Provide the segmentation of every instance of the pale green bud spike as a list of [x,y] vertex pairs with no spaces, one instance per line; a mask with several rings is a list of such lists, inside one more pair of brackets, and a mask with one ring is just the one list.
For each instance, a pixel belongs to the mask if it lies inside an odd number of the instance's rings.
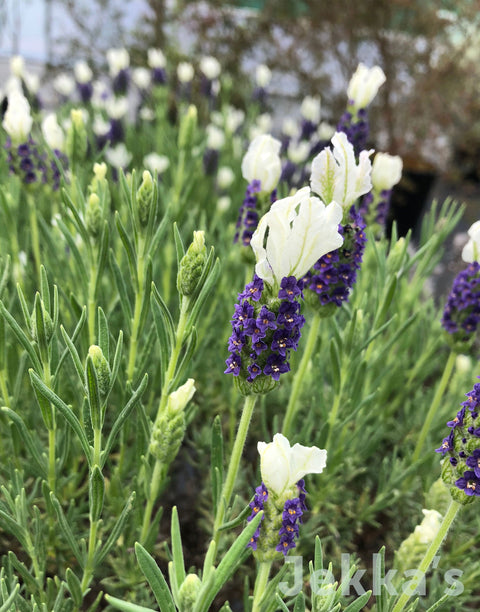
[[201,579],[195,574],[188,574],[179,589],[178,598],[179,609],[183,612],[191,612],[193,609],[201,587]]
[[195,135],[197,124],[197,109],[194,105],[190,105],[186,113],[181,120],[179,129],[178,146],[180,150],[188,150],[192,147]]
[[96,193],[93,193],[89,196],[87,204],[85,217],[87,229],[90,234],[93,238],[97,238],[100,234],[102,229],[102,220],[103,216],[102,211],[100,204],[100,199]]
[[136,199],[137,203],[137,207],[140,224],[144,227],[147,225],[149,215],[153,200],[154,186],[152,176],[146,169],[142,176],[143,180],[138,190]]
[[153,427],[149,449],[150,453],[159,461],[165,465],[169,465],[177,455],[184,437],[186,426],[184,411],[179,411],[172,416],[166,412],[156,421]]
[[67,132],[66,143],[66,150],[70,161],[74,164],[85,159],[87,150],[87,135],[86,128],[84,123],[82,111],[77,109],[72,109],[70,114],[71,124]]
[[96,345],[91,345],[88,352],[96,371],[100,395],[105,396],[109,388],[111,380],[111,375],[110,368],[101,348]]
[[194,238],[180,264],[179,271],[177,277],[177,289],[182,296],[189,296],[195,291],[198,282],[202,273],[204,264],[206,259],[206,250],[203,231],[194,231]]

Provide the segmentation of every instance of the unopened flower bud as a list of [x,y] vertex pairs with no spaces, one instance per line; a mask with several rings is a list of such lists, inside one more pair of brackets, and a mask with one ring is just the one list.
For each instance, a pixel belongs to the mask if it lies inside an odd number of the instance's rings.
[[206,250],[203,231],[194,231],[194,238],[180,264],[179,271],[177,277],[177,287],[180,294],[184,296],[189,296],[195,291],[198,282],[202,273],[206,257]]
[[188,574],[180,587],[178,597],[179,608],[184,612],[190,612],[192,611],[201,587],[201,579],[195,574]]
[[143,173],[143,180],[137,192],[137,198],[136,196],[138,215],[141,226],[145,227],[148,223],[148,219],[153,200],[154,186],[151,174],[146,169]]
[[96,345],[91,345],[89,349],[88,354],[91,359],[96,371],[99,390],[101,395],[104,396],[107,394],[111,380],[111,375],[110,368],[101,348]]
[[191,104],[188,108],[187,113],[182,117],[179,129],[178,146],[180,150],[186,150],[191,149],[194,140],[197,123],[197,107]]
[[87,229],[90,234],[93,238],[97,238],[100,234],[102,227],[102,210],[100,204],[100,199],[96,193],[92,193],[88,199],[86,211],[86,223]]
[[42,298],[41,300],[37,293],[36,303],[38,299],[41,310],[41,317],[43,321],[43,331],[44,337],[40,339],[38,331],[37,324],[36,304],[33,310],[31,317],[31,334],[34,341],[40,344],[44,340],[48,344],[52,338],[53,332],[53,322],[49,313],[45,308]]
[[71,124],[68,130],[66,140],[66,150],[69,158],[74,166],[77,161],[83,161],[85,158],[87,150],[87,134],[82,111],[78,109],[72,109],[70,114]]

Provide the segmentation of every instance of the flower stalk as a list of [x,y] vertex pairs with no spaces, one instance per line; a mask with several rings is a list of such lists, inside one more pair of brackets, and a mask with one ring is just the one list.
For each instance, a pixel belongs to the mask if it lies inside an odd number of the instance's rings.
[[431,564],[436,554],[440,548],[456,516],[462,505],[452,499],[438,532],[429,547],[415,574],[415,577],[409,582],[409,589],[400,596],[392,611],[393,612],[402,612],[411,596],[413,595],[415,590],[418,586]]

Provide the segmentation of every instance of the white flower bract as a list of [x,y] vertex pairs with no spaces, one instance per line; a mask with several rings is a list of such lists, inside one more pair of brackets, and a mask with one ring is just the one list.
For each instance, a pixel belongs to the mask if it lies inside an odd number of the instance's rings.
[[287,438],[278,432],[274,437],[272,443],[258,442],[257,447],[260,457],[260,468],[263,481],[269,492],[281,497],[286,493],[300,480],[307,474],[314,473],[321,473],[326,465],[327,451],[314,446],[310,448],[297,443],[292,448]]
[[479,262],[480,260],[480,220],[472,224],[468,231],[468,235],[470,239],[464,247],[462,251],[462,258],[466,263]]
[[365,64],[360,63],[357,68],[350,81],[347,89],[347,93],[349,101],[357,109],[362,109],[367,108],[377,94],[380,87],[386,80],[383,70],[378,66],[369,69]]
[[318,259],[327,253],[340,247],[344,239],[338,231],[338,226],[342,218],[342,209],[335,201],[326,206],[317,198],[311,196],[309,188],[305,187],[293,195],[276,201],[261,219],[253,235],[250,243],[257,261],[255,269],[256,274],[271,286],[279,286],[283,277],[294,276],[298,279],[302,278]]
[[371,179],[373,187],[378,191],[389,190],[401,180],[403,164],[401,157],[379,152],[374,158],[372,166]]
[[369,192],[372,188],[371,177],[371,163],[369,156],[373,153],[373,149],[368,151],[364,150],[360,152],[358,165],[357,165],[353,146],[348,140],[346,135],[342,132],[336,132],[332,139],[333,151],[327,147],[315,157],[312,163],[312,170],[310,179],[312,191],[321,197],[324,202],[336,201],[345,209],[349,209],[358,197]]
[[2,124],[5,130],[11,138],[14,144],[19,144],[25,142],[31,130],[33,122],[28,101],[22,93],[14,90],[8,96],[8,106]]
[[241,168],[243,177],[249,182],[256,180],[261,181],[261,191],[270,192],[276,187],[280,177],[282,168],[280,156],[281,145],[280,141],[267,134],[261,134],[254,138],[250,144],[246,154],[243,157]]
[[55,113],[48,113],[43,120],[41,126],[43,135],[49,147],[54,150],[63,151],[65,146],[65,135],[57,120]]

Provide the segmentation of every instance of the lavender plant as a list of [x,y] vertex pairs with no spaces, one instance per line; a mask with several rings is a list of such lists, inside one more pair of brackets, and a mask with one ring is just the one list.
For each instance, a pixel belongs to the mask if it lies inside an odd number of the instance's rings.
[[[475,375],[473,363],[460,352],[475,351],[474,269],[478,251],[476,225],[464,253],[471,268],[445,318],[470,334],[450,356],[441,332],[441,312],[427,286],[445,243],[463,213],[457,203],[434,204],[424,220],[419,239],[386,237],[361,207],[370,196],[379,204],[398,178],[398,162],[375,172],[363,143],[366,127],[362,113],[372,102],[381,78],[349,86],[352,110],[348,129],[338,131],[321,150],[320,98],[306,98],[286,146],[269,134],[249,138],[270,121],[266,114],[259,121],[252,109],[267,110],[270,77],[265,67],[258,71],[254,104],[245,113],[234,105],[227,77],[215,57],[175,64],[158,49],[150,49],[145,66],[137,66],[123,48],[108,54],[109,75],[100,82],[85,62],[55,85],[61,97],[54,115],[46,118],[18,90],[10,95],[2,134],[4,163],[0,168],[0,393],[1,397],[0,610],[63,611],[113,609],[130,611],[287,610],[339,611],[394,610],[474,603],[478,561],[465,550],[474,547],[478,518],[468,510],[478,485],[474,387],[436,454],[433,442],[459,392]],[[424,601],[409,600],[440,546],[461,504],[468,519],[456,527],[466,545],[445,541],[442,563],[463,568],[464,593],[447,592],[435,573]],[[287,158],[296,165],[294,183],[280,177]],[[443,475],[449,487],[438,489],[438,454],[444,455]],[[417,582],[403,592],[405,572],[418,569]],[[388,564],[394,550],[398,580],[389,582]],[[134,122],[125,111],[124,95],[134,98]],[[357,575],[375,554],[371,576]],[[425,507],[431,523],[414,529]],[[420,436],[432,404],[436,416]]]

